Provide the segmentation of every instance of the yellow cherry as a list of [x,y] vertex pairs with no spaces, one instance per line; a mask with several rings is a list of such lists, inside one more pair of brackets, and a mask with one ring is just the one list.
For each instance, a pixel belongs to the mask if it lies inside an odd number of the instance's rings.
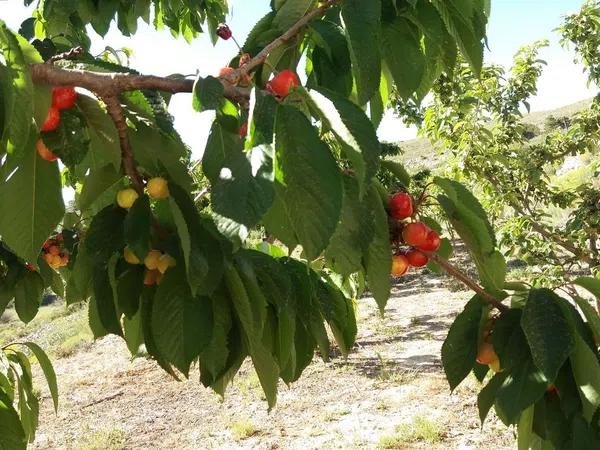
[[119,191],[117,195],[117,202],[119,206],[125,209],[130,209],[139,196],[139,194],[132,188],[128,188]]
[[150,270],[155,270],[158,268],[158,264],[161,256],[163,256],[161,252],[157,250],[151,250],[148,254],[144,260],[144,265]]
[[154,199],[163,199],[169,196],[168,182],[164,178],[160,177],[156,177],[149,180],[147,184],[147,191],[149,196]]
[[125,261],[129,263],[130,264],[135,264],[133,265],[139,264],[141,263],[140,259],[137,257],[129,247],[125,247],[123,254]]

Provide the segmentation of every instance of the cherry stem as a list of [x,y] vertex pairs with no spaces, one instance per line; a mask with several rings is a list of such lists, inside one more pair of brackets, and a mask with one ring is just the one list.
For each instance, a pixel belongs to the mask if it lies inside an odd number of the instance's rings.
[[242,45],[241,47],[240,45],[234,36],[232,35],[231,37],[233,41],[236,45],[241,55],[241,53],[243,53]]

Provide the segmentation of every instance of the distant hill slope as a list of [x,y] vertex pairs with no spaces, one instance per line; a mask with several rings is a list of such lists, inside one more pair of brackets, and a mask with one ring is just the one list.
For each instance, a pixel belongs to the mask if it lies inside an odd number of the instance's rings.
[[[443,164],[444,159],[439,156],[427,138],[418,138],[413,140],[403,141],[399,143],[404,150],[404,154],[394,159],[401,161],[411,172],[425,168],[433,168]],[[524,116],[524,122],[536,126],[543,135],[545,124],[546,119],[551,116],[558,117],[569,117],[586,108],[590,105],[592,99],[588,99],[552,110],[531,113]]]

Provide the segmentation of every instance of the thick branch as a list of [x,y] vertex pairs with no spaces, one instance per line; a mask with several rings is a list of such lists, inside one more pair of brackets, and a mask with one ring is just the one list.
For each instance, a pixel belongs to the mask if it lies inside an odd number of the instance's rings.
[[108,113],[113,120],[117,129],[120,142],[122,160],[125,173],[129,176],[135,189],[139,195],[143,195],[144,189],[143,179],[137,170],[135,165],[135,161],[128,135],[128,128],[124,112],[121,104],[117,95],[108,95],[101,98],[106,105]]
[[505,311],[509,309],[509,307],[503,304],[497,299],[487,292],[473,280],[470,278],[456,267],[440,256],[434,253],[428,253],[429,258],[437,263],[450,275],[454,277],[463,283],[477,294],[484,301],[500,311]]
[[[40,84],[46,84],[54,86],[67,85],[84,88],[102,97],[114,95],[120,92],[146,89],[174,93],[192,93],[194,81],[187,79],[179,79],[164,77],[118,73],[103,73],[59,68],[49,64],[37,64],[31,66],[31,74],[34,82]],[[243,107],[247,107],[249,100],[250,88],[236,87],[223,80],[224,96]]]

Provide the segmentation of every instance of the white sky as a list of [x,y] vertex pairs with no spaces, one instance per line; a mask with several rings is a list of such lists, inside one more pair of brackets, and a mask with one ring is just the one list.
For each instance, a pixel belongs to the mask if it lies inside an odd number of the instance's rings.
[[[551,31],[561,23],[561,15],[577,10],[584,0],[492,0],[492,15],[488,34],[490,50],[486,55],[487,61],[507,65],[519,47],[540,38],[551,38],[551,47],[543,52],[542,57],[549,63],[539,83],[539,94],[531,101],[532,111],[552,109],[591,97],[596,93],[596,88],[588,89],[581,66],[574,64],[572,54],[562,49],[558,43],[558,35]],[[135,51],[130,66],[143,73],[161,75],[176,73],[191,74],[198,70],[201,75],[215,74],[238,52],[233,41],[221,41],[213,48],[206,34],[190,45],[181,39],[175,41],[168,31],[157,32],[146,24],[140,23],[139,32],[132,38],[122,37],[114,25],[104,39],[94,34],[92,52],[99,53],[107,45],[117,48],[128,47]],[[192,110],[190,94],[178,94],[173,97],[170,109],[176,120],[176,126],[185,142],[190,145],[195,156],[201,156],[211,120],[211,113],[198,114]],[[253,24],[267,12],[269,0],[230,0],[231,14],[228,22],[241,44]],[[380,139],[388,141],[406,140],[415,137],[415,131],[408,129],[389,112],[385,117],[378,131]],[[24,8],[22,0],[0,0],[0,16],[12,29],[17,29],[32,8]]]

